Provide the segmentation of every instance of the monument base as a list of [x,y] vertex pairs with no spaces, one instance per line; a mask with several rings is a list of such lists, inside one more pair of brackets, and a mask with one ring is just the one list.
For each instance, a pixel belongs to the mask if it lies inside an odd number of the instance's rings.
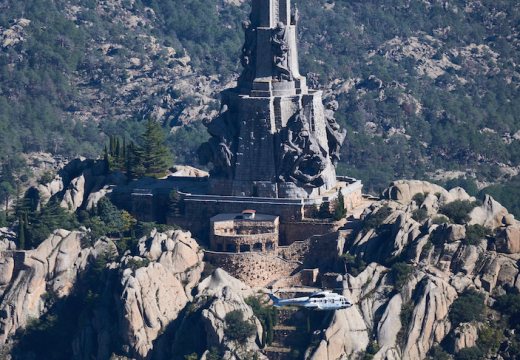
[[[302,240],[310,236],[325,234],[334,230],[338,223],[325,219],[316,219],[315,215],[323,203],[334,203],[337,199],[339,191],[343,195],[345,208],[348,212],[362,203],[362,183],[358,180],[338,176],[338,181],[335,187],[311,197],[299,198],[286,198],[242,196],[232,196],[193,194],[182,193],[184,213],[181,217],[168,219],[169,224],[180,224],[187,228],[200,238],[207,238],[209,234],[207,232],[210,227],[209,219],[219,214],[232,213],[240,213],[244,210],[249,209],[255,210],[259,213],[277,216],[280,218],[280,243],[289,244],[295,241]],[[225,182],[218,180],[211,185],[223,188],[230,185],[229,192],[237,185],[233,182]],[[271,187],[263,183],[265,192],[272,191]]]

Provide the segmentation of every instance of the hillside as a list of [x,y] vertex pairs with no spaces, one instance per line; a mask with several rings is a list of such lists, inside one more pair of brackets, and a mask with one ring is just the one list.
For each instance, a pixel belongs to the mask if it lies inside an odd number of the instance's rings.
[[[350,131],[339,172],[362,178],[370,192],[379,192],[394,178],[427,178],[442,182],[463,176],[476,180],[480,189],[497,182],[506,184],[490,190],[516,212],[516,206],[505,193],[518,190],[519,134],[519,5],[513,1],[424,1],[394,0],[383,3],[375,1],[319,1],[301,0],[298,4],[301,16],[300,36],[302,70],[309,73],[309,79],[339,101],[338,119]],[[171,131],[170,142],[179,163],[195,164],[195,148],[206,138],[202,120],[213,115],[218,108],[218,91],[231,85],[240,67],[238,58],[243,36],[239,23],[249,12],[248,2],[236,1],[117,0],[87,1],[34,0],[19,2],[3,0],[0,4],[0,113],[3,178],[13,184],[20,180],[10,174],[20,166],[19,153],[41,151],[67,156],[100,154],[108,135],[122,134],[131,139],[142,129],[142,119],[152,116]]]

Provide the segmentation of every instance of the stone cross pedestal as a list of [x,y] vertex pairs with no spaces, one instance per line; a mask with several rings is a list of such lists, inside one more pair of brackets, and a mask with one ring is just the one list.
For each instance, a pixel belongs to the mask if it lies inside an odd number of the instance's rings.
[[335,164],[339,158],[339,150],[346,136],[333,117],[334,103],[325,110],[321,91],[308,90],[305,77],[300,75],[298,61],[297,28],[299,16],[297,9],[292,7],[290,0],[253,0],[251,16],[243,24],[245,40],[240,59],[244,69],[239,79],[237,87],[223,92],[221,114],[207,126],[212,138],[200,147],[199,156],[203,164],[212,163],[211,190],[213,195],[276,198],[312,198],[321,196],[336,186]]

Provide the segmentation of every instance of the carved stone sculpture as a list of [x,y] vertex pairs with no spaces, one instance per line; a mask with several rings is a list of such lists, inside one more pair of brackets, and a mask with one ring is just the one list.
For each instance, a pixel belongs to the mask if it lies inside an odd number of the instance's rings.
[[241,63],[244,69],[240,77],[239,82],[244,85],[253,81],[255,77],[256,59],[257,36],[256,29],[252,25],[251,21],[242,21],[242,25],[245,35],[245,41],[244,45],[242,49],[241,58]]
[[278,180],[281,182],[291,182],[303,184],[312,187],[318,187],[324,184],[322,175],[327,163],[326,152],[319,144],[310,131],[306,117],[300,112],[291,118],[286,127],[281,131],[279,173]]
[[334,114],[337,110],[339,106],[336,100],[334,100],[327,103],[325,112],[326,124],[327,137],[330,157],[333,165],[337,165],[341,157],[340,153],[341,149],[346,137],[346,130],[341,128],[339,124],[335,120]]
[[231,179],[233,176],[233,169],[235,160],[236,146],[236,142],[239,131],[234,121],[226,104],[224,104],[218,117],[206,125],[209,133],[212,137],[198,149],[199,160],[202,165],[206,165],[209,163],[213,163],[212,175]]
[[292,81],[293,77],[289,67],[289,49],[288,34],[287,30],[285,26],[282,22],[279,22],[274,30],[271,38],[271,42],[273,53],[273,69],[274,73],[273,76],[280,81]]

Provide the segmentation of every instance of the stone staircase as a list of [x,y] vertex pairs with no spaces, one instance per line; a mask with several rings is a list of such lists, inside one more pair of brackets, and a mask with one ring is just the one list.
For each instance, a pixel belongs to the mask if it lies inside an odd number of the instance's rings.
[[294,307],[288,307],[286,308],[280,308],[278,312],[278,323],[273,329],[273,342],[263,350],[264,354],[271,360],[297,360],[302,359],[311,339],[312,329],[309,332],[308,314],[308,310]]

